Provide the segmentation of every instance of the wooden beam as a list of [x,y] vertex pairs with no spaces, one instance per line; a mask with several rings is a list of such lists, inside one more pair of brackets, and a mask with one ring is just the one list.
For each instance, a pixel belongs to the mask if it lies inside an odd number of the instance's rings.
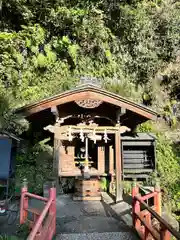
[[122,199],[122,169],[121,152],[121,144],[120,131],[117,131],[115,134],[115,149],[116,165],[116,202],[121,201]]
[[77,89],[65,92],[57,95],[50,98],[48,98],[33,104],[31,104],[22,108],[17,109],[16,113],[22,113],[28,116],[37,112],[42,111],[53,106],[55,106],[70,102],[74,102],[74,100],[82,100],[87,99],[100,100],[122,108],[127,109],[140,115],[148,119],[156,120],[157,116],[157,114],[151,110],[148,109],[144,107],[119,96],[109,92],[100,89],[94,88],[88,88],[88,87],[84,89]]
[[94,131],[94,129],[96,133],[104,133],[105,129],[107,133],[108,134],[112,134],[118,131],[120,132],[120,134],[125,132],[127,131],[128,133],[131,129],[125,126],[118,126],[120,125],[112,126],[102,126],[84,125],[78,126],[70,125],[66,125],[58,127],[56,127],[56,131],[51,125],[44,128],[46,130],[48,130],[52,132],[58,132],[60,134],[67,133],[69,129],[71,129],[71,133],[80,133],[81,129],[83,130],[83,133],[89,133]]

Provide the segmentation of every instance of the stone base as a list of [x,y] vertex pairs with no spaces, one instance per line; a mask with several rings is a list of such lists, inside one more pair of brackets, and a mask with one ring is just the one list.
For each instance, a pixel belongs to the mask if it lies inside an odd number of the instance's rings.
[[75,182],[75,193],[73,199],[76,200],[97,200],[97,201],[101,200],[100,187],[100,183],[98,178],[93,178],[87,179],[81,178],[83,179],[76,179]]
[[177,230],[175,231],[179,231],[179,224],[177,220],[170,214],[169,215],[166,211],[162,211],[162,218],[167,222],[175,229]]

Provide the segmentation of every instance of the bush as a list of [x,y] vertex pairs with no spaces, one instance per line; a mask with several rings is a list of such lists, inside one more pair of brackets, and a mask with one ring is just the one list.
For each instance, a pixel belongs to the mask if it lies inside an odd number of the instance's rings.
[[156,129],[156,123],[148,122],[145,123],[138,127],[138,131],[147,132],[153,132],[155,133],[157,138],[156,143],[156,152],[157,156],[156,160],[157,164],[157,173],[160,180],[161,187],[163,191],[163,204],[167,206],[169,206],[171,211],[176,212],[180,211],[179,196],[180,198],[180,181],[179,177],[180,167],[180,153],[179,149],[176,148],[172,140],[165,136],[161,133],[157,132],[160,131]]
[[39,194],[42,194],[43,190],[43,184],[47,181],[48,181],[51,176],[52,178],[53,172],[52,168],[53,169],[52,165],[53,161],[53,148],[48,145],[43,143],[39,143],[34,146],[30,146],[22,152],[18,154],[17,158],[16,173],[16,188],[18,189],[23,181],[24,178],[26,178],[28,182],[28,187],[31,192]]

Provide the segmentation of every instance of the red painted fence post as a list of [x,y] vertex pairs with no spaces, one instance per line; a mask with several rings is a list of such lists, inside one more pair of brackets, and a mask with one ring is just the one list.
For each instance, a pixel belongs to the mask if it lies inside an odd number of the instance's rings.
[[161,240],[171,240],[171,233],[165,228],[163,227],[165,226],[161,226],[160,237]]
[[137,193],[136,185],[136,181],[137,180],[133,179],[132,188],[132,194],[131,192],[132,198],[132,215],[133,223],[133,227],[135,227],[135,221],[136,217],[135,216],[135,202],[136,202],[134,198],[135,197]]
[[132,190],[132,198],[134,199],[135,196],[139,194],[139,188],[137,184],[136,179],[133,179]]
[[158,194],[154,196],[154,200],[155,210],[160,216],[162,215],[162,211],[161,200],[161,195],[160,184],[159,180],[156,180],[155,190],[157,193]]
[[49,195],[52,200],[52,203],[49,209],[49,214],[53,215],[54,218],[53,219],[52,225],[54,236],[56,232],[56,192],[55,181],[54,183],[53,181],[52,186],[49,191]]
[[141,212],[140,211],[140,204],[137,200],[136,202],[135,196],[139,195],[139,186],[137,184],[136,179],[133,180],[132,191],[132,213],[133,221],[133,225],[137,231],[138,229],[139,231],[141,224],[139,219],[137,219],[136,214],[137,213]]
[[[147,215],[146,213],[145,220],[147,224],[147,225],[151,226],[151,215],[149,212]],[[144,238],[144,239],[148,239],[150,233],[147,227],[145,227]]]
[[25,196],[25,195],[28,191],[28,184],[26,179],[24,179],[23,182],[21,190],[21,194],[20,209],[20,224],[24,224],[27,218],[28,201],[28,197]]

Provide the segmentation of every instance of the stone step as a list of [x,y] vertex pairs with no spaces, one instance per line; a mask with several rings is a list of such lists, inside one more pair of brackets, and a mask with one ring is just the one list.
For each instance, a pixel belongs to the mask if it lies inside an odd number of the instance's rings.
[[94,232],[96,233],[91,233],[67,234],[60,234],[55,237],[55,239],[60,240],[110,240],[138,240],[139,238],[135,235],[132,234],[128,232],[108,232],[98,233]]
[[127,203],[122,201],[122,202],[112,205],[111,208],[116,214],[117,216],[121,217],[121,218],[128,226],[132,227],[132,212],[131,214],[132,209],[131,205],[130,205]]

